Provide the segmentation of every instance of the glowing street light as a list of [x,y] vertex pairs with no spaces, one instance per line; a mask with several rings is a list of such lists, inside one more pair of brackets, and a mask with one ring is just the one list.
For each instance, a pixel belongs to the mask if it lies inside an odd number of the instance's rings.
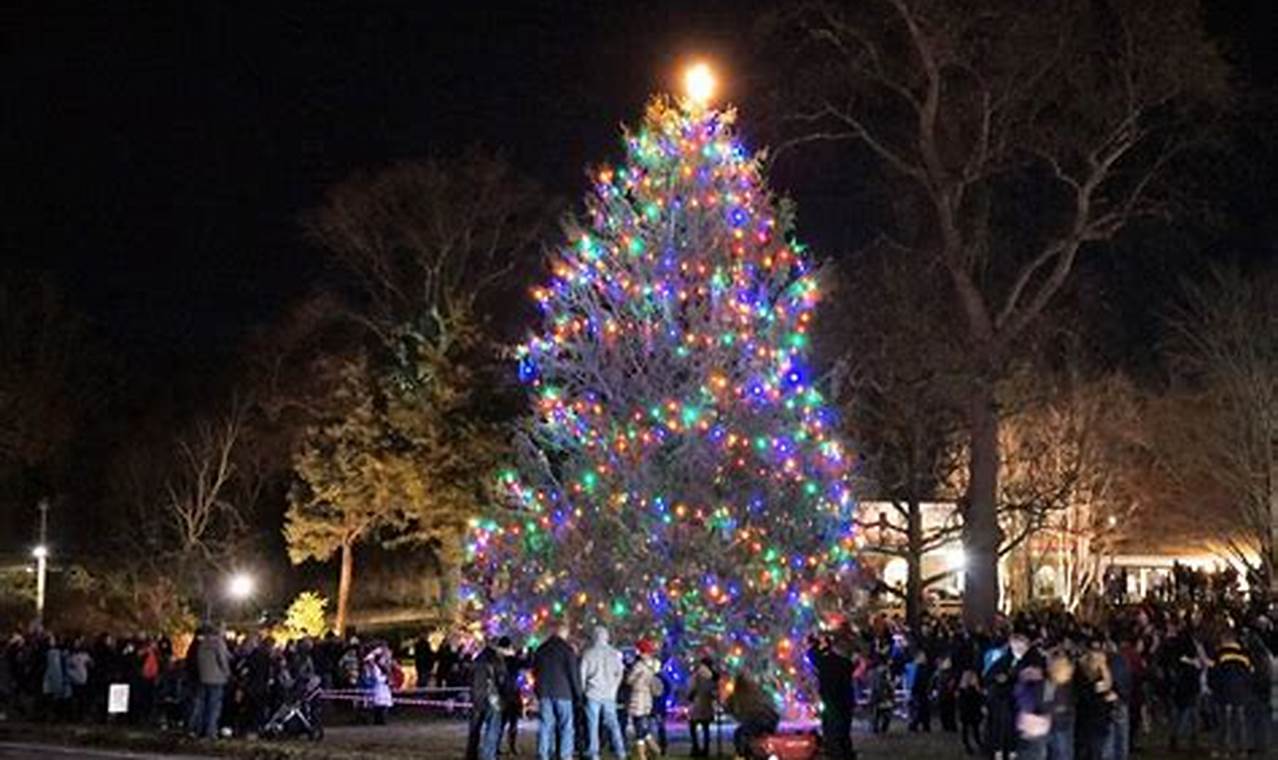
[[33,548],[32,555],[36,560],[37,568],[37,597],[36,601],[37,613],[37,619],[43,622],[46,597],[47,581],[47,562],[49,555],[48,546],[41,544]]
[[686,69],[684,75],[684,90],[688,98],[693,104],[703,107],[707,105],[715,93],[717,86],[717,81],[713,71],[707,63],[698,62]]
[[252,576],[246,573],[237,573],[230,577],[227,584],[227,593],[230,598],[237,601],[243,601],[252,595],[255,589],[255,582]]

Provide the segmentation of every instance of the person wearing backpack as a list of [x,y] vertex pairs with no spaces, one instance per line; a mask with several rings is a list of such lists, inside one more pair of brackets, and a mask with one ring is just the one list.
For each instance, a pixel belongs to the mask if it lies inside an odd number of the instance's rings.
[[660,665],[655,656],[657,648],[653,641],[645,639],[639,641],[636,646],[638,657],[626,680],[630,688],[628,711],[635,728],[636,752],[640,760],[646,760],[650,752],[654,756],[660,756],[662,750],[655,734],[654,719],[654,703],[664,695],[664,687],[659,677]]

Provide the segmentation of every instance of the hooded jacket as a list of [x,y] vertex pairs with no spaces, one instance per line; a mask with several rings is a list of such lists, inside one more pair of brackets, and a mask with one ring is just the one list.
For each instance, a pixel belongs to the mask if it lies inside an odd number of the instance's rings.
[[624,665],[621,653],[610,645],[608,630],[602,626],[594,628],[592,645],[583,652],[580,664],[582,687],[585,698],[589,700],[609,702],[615,701],[624,675]]
[[199,679],[201,684],[213,686],[225,685],[230,677],[230,659],[226,643],[221,633],[215,631],[203,634],[199,638],[199,644],[196,654]]
[[491,646],[485,646],[472,662],[471,675],[471,686],[472,704],[478,706],[490,705],[495,708],[499,707],[502,696],[506,689],[507,669],[503,657]]

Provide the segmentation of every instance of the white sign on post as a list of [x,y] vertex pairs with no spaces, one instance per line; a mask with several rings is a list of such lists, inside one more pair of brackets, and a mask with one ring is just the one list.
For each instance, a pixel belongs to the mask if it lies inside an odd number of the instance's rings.
[[108,714],[124,714],[128,713],[129,693],[130,688],[128,684],[110,684],[108,695],[108,703],[107,710]]

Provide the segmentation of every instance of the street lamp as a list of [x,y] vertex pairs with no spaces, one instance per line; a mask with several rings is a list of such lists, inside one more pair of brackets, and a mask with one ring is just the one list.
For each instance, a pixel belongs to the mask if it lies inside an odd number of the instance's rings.
[[255,589],[255,582],[252,576],[246,573],[241,572],[233,575],[228,579],[227,586],[227,595],[232,599],[238,602],[242,602],[251,596]]
[[686,68],[683,79],[684,89],[690,102],[699,107],[705,107],[713,96],[717,88],[717,81],[713,71],[706,62],[698,62]]
[[37,619],[43,624],[46,594],[48,547],[43,543],[33,548],[32,553],[37,562],[37,598],[36,602],[37,612]]

